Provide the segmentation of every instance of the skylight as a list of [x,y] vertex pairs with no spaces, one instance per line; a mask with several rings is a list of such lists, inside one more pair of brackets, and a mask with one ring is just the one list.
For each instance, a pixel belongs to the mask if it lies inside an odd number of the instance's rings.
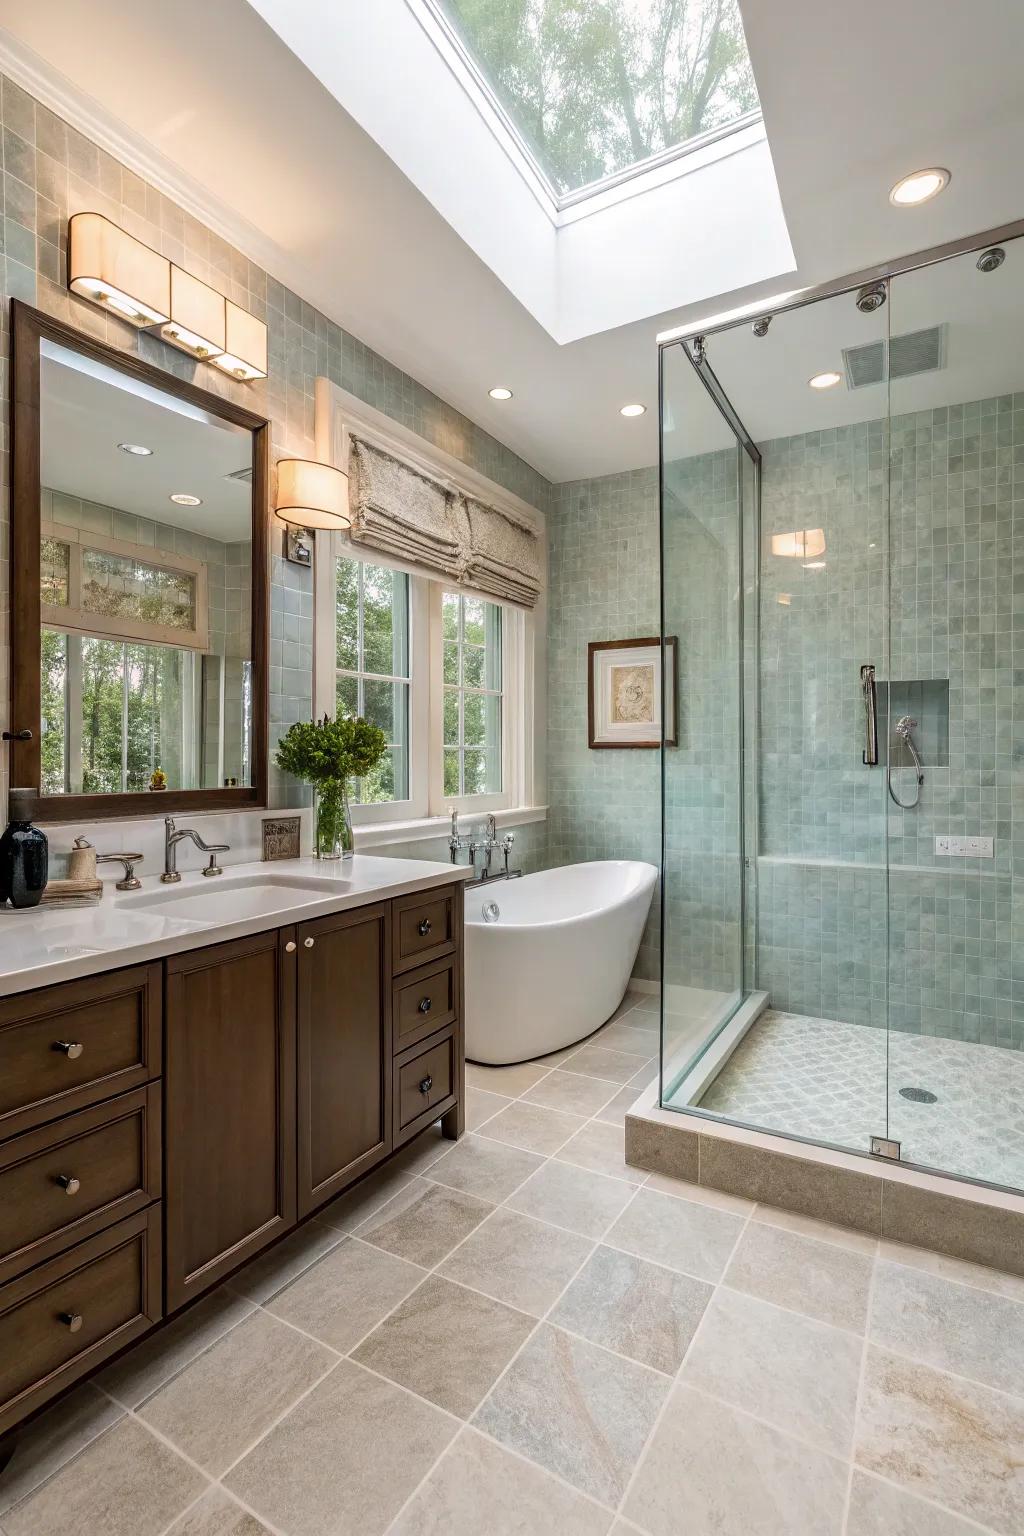
[[599,184],[628,175],[652,162],[675,157],[700,142],[757,119],[760,106],[736,0],[428,0],[496,102],[512,130],[563,205]]

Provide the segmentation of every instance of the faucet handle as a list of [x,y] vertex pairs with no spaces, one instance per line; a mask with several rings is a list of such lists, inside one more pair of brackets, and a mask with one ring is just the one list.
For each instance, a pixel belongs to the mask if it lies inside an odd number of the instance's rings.
[[501,846],[504,852],[510,852],[515,840],[515,834],[509,830],[504,836],[502,840]]
[[124,871],[124,877],[116,882],[115,889],[123,891],[136,890],[141,888],[141,882],[135,875],[135,865],[143,860],[143,853],[97,854],[97,863],[113,862],[122,864]]

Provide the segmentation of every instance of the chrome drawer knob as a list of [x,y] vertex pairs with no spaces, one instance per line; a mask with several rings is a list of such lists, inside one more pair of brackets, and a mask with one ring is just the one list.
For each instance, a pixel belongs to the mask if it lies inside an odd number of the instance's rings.
[[315,939],[311,937],[306,937],[303,942],[305,947],[308,949],[312,949],[315,944]]
[[425,936],[429,935],[432,929],[432,924],[429,918],[423,918],[418,926],[418,932],[420,936]]
[[422,1014],[428,1014],[432,1008],[432,1000],[430,996],[424,996],[420,1001],[418,1005],[418,1011]]
[[83,1044],[79,1042],[65,1041],[58,1041],[53,1043],[53,1049],[64,1054],[71,1059],[77,1059],[82,1055],[84,1048]]
[[56,1177],[56,1183],[63,1188],[65,1192],[68,1196],[72,1196],[78,1193],[80,1189],[80,1182],[77,1177],[61,1174]]
[[420,1082],[419,1086],[420,1092],[425,1095],[428,1094],[432,1087],[432,1077],[428,1075]]
[[71,1333],[76,1333],[81,1330],[83,1322],[83,1318],[81,1314],[65,1312],[58,1313],[58,1320],[67,1327]]
[[295,941],[290,940],[286,942],[285,949],[287,953],[292,953],[296,951],[297,946]]

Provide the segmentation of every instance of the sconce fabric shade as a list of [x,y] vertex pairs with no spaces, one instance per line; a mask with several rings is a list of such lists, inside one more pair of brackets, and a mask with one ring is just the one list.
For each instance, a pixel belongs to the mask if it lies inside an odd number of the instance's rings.
[[100,305],[140,328],[161,324],[171,318],[171,263],[98,213],[82,212],[72,216],[69,223],[68,283],[70,291]]
[[816,557],[825,553],[826,545],[824,530],[818,528],[775,534],[771,536],[770,545],[772,555],[785,558],[807,559]]
[[162,340],[201,360],[212,360],[224,351],[226,338],[225,299],[223,295],[172,263],[170,291],[170,321],[160,329]]
[[225,303],[226,337],[225,348],[222,354],[212,360],[216,366],[235,378],[246,380],[266,377],[268,369],[267,327],[265,323],[228,299]]
[[352,525],[348,497],[348,474],[329,465],[302,459],[286,458],[277,462],[276,515],[288,524],[311,529],[346,529]]

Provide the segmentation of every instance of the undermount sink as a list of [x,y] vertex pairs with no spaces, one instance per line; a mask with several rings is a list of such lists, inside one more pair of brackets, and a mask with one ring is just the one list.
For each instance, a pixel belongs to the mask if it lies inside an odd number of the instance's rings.
[[351,882],[346,879],[312,880],[297,876],[256,875],[239,878],[216,876],[197,886],[194,880],[131,897],[125,904],[135,910],[163,910],[177,917],[228,922],[277,913],[330,895]]

